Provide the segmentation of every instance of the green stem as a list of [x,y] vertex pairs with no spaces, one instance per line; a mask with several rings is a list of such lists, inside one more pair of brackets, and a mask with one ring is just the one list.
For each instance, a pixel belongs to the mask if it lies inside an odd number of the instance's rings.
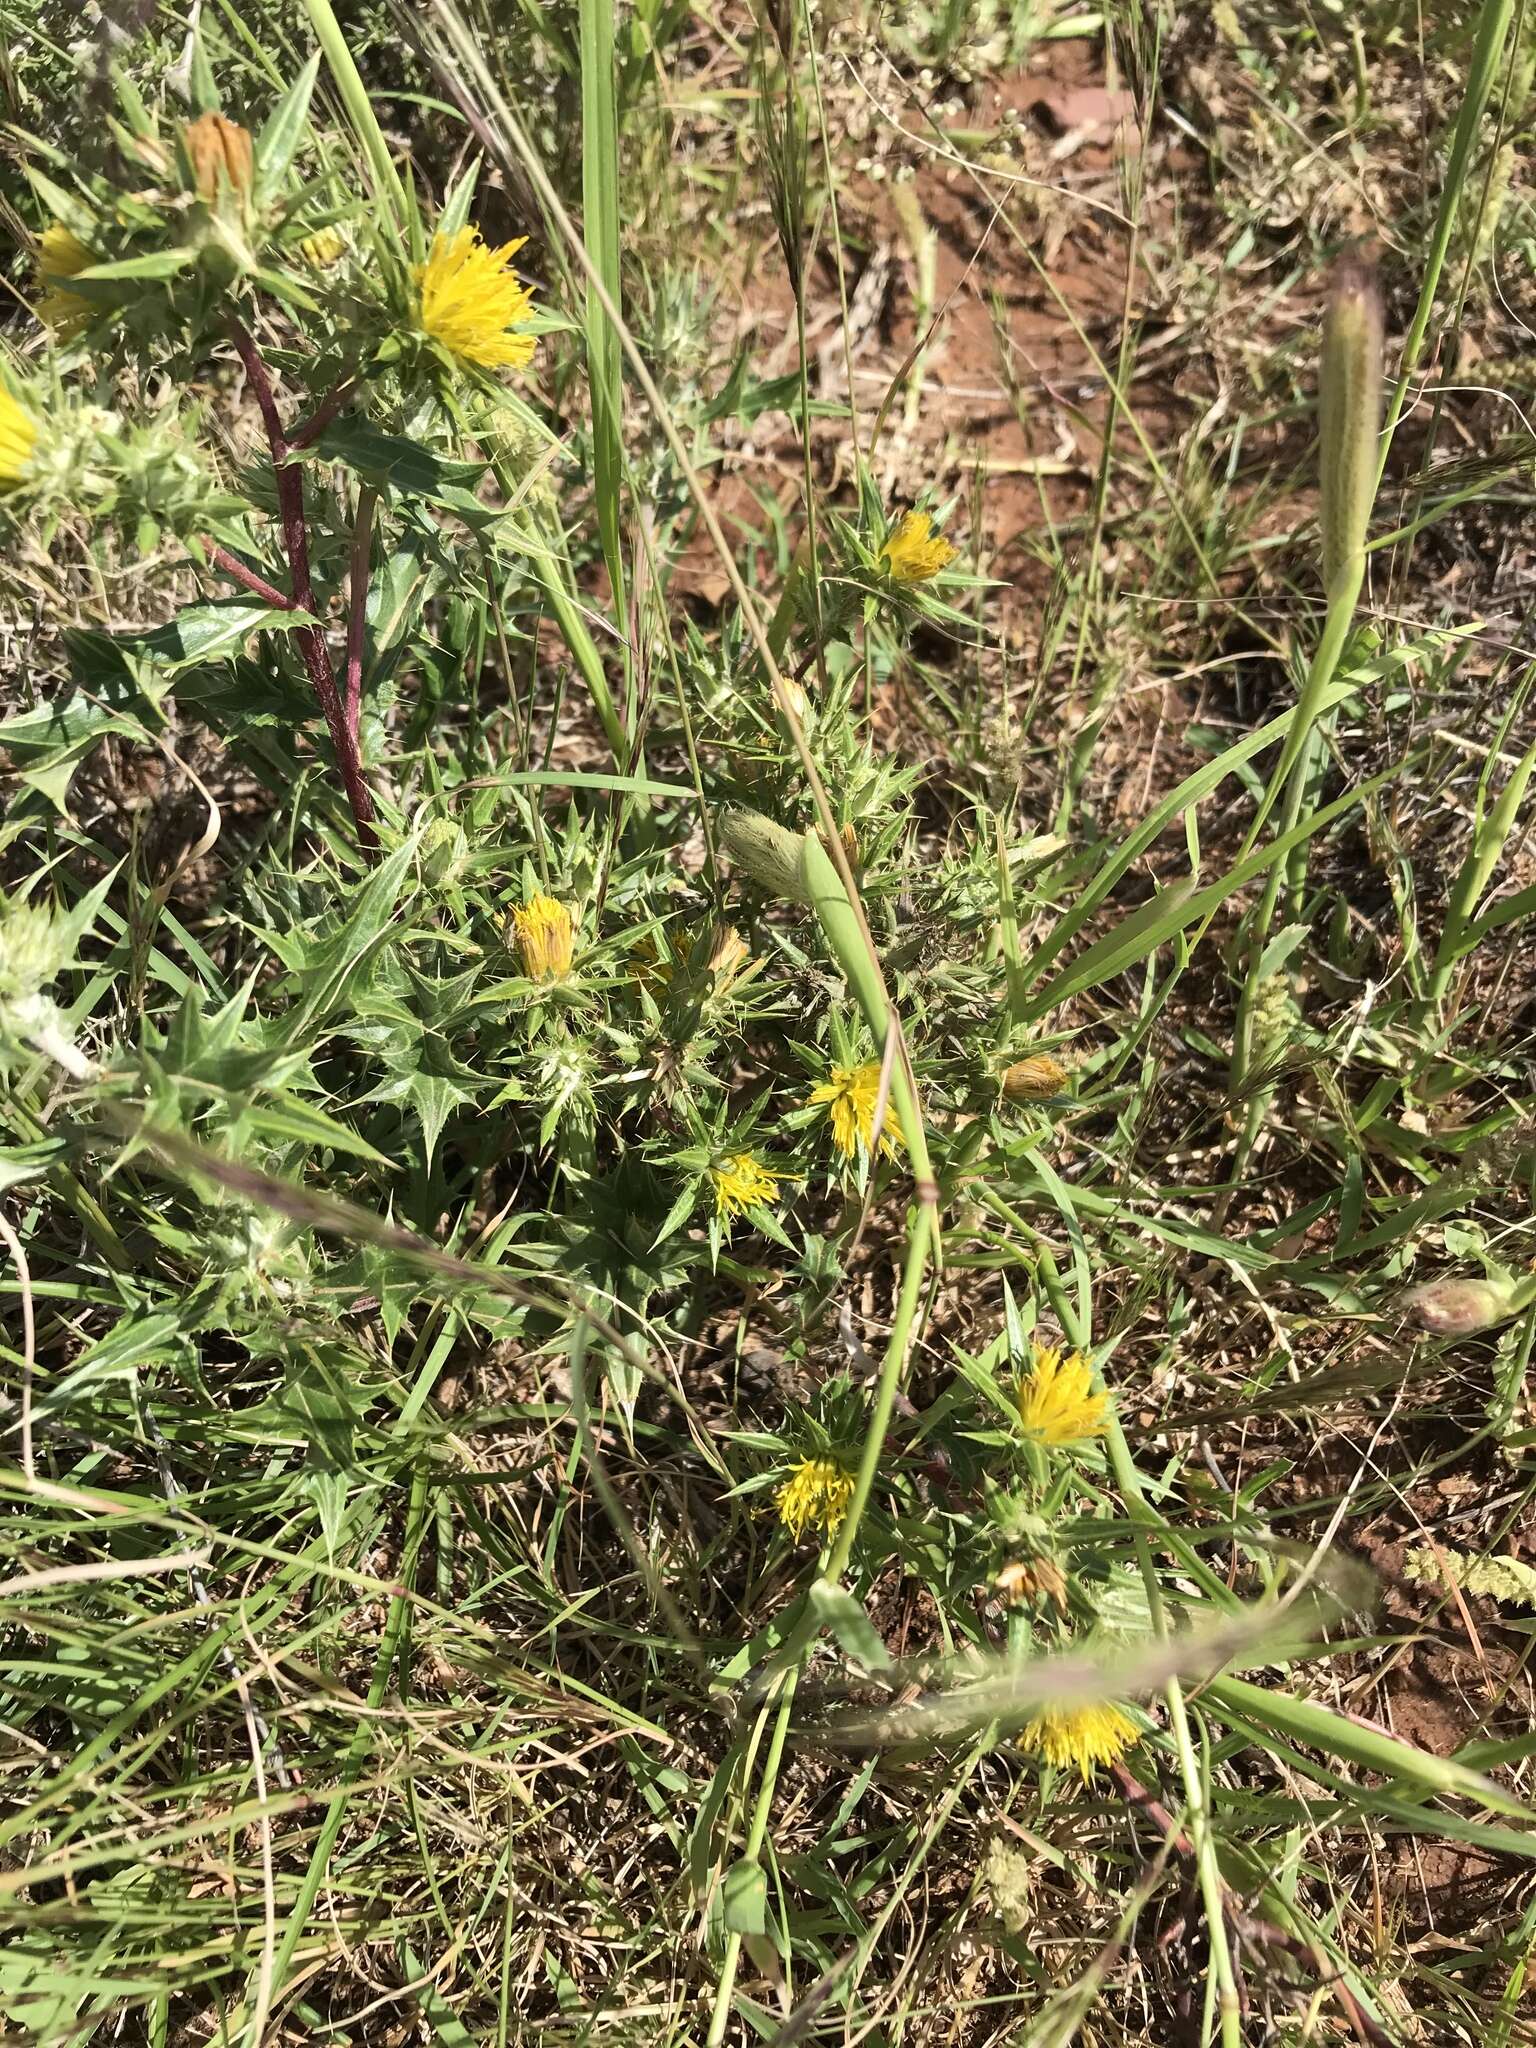
[[[793,1667],[785,1673],[783,1693],[764,1764],[757,1797],[743,1854],[744,1860],[755,1862],[760,1856],[766,1836],[773,1798],[786,1743],[798,1673]],[[728,1936],[705,2048],[720,2048],[728,2025],[742,1941],[740,1933],[731,1930]]]
[[1486,107],[1514,10],[1514,0],[1485,0],[1479,16],[1465,93],[1460,107],[1418,302],[1403,347],[1399,372],[1381,439],[1377,487],[1385,471],[1390,445],[1405,404],[1409,382],[1421,354],[1459,208],[1462,187],[1478,127]]
[[304,0],[306,11],[336,83],[355,134],[368,157],[379,186],[390,202],[397,228],[403,229],[411,215],[406,193],[368,93],[329,0]]
[[[1225,1922],[1223,1889],[1209,1817],[1204,1779],[1191,1734],[1182,1687],[1176,1678],[1170,1678],[1165,1689],[1169,1727],[1184,1787],[1187,1828],[1194,1854],[1207,1925],[1209,1955],[1220,2015],[1223,2048],[1242,2048],[1239,1999]],[[1167,1638],[1166,1611],[1145,1527],[1155,1521],[1146,1503],[1139,1475],[1113,1409],[1105,1438],[1110,1464],[1136,1530],[1136,1549],[1154,1632],[1160,1641]]]

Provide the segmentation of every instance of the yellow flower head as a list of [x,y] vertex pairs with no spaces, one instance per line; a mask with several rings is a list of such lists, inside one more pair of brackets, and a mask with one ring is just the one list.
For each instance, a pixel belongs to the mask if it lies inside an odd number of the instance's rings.
[[1018,1738],[1019,1745],[1059,1769],[1076,1768],[1085,1783],[1091,1779],[1096,1765],[1115,1763],[1140,1737],[1136,1724],[1116,1706],[1108,1703],[1092,1703],[1069,1707],[1045,1709],[1027,1723]]
[[0,490],[8,490],[23,481],[33,452],[37,436],[35,423],[25,407],[0,384]]
[[839,1463],[826,1457],[801,1459],[776,1492],[780,1520],[795,1542],[803,1541],[807,1529],[821,1529],[828,1538],[834,1536],[845,1520],[854,1489],[854,1476]]
[[910,510],[902,515],[881,548],[880,559],[892,579],[900,584],[913,585],[928,581],[942,571],[954,558],[956,550],[941,537],[933,535],[929,514]]
[[72,338],[87,326],[98,308],[89,297],[61,286],[57,280],[74,277],[101,259],[69,229],[56,221],[47,227],[40,238],[37,267],[39,281],[45,288],[36,308],[37,316],[64,339]]
[[525,905],[514,907],[511,918],[513,934],[525,974],[535,982],[563,981],[570,971],[574,948],[574,927],[570,912],[562,903],[545,894],[537,894]]
[[[875,1112],[879,1093],[881,1063],[872,1060],[856,1067],[833,1066],[828,1080],[816,1086],[807,1100],[809,1106],[826,1105],[834,1142],[844,1156],[851,1159],[860,1145],[867,1151],[873,1150]],[[882,1123],[880,1150],[889,1158],[904,1138],[895,1109],[888,1099]]]
[[320,270],[331,269],[345,254],[347,245],[345,237],[336,226],[326,226],[312,232],[301,239],[297,246],[299,254],[310,268]]
[[511,259],[527,239],[521,237],[492,250],[483,243],[477,229],[466,226],[450,236],[436,235],[426,262],[413,270],[420,296],[419,317],[421,331],[462,362],[487,369],[527,366],[534,352],[533,336],[515,331],[531,315],[532,293],[511,269]]
[[1054,1446],[1064,1446],[1105,1434],[1111,1403],[1108,1395],[1094,1387],[1092,1368],[1079,1352],[1064,1353],[1059,1347],[1035,1346],[1032,1371],[1020,1383],[1018,1394],[1020,1417],[1025,1434],[1036,1442]]
[[750,1153],[741,1153],[722,1160],[708,1170],[715,1192],[718,1213],[728,1218],[742,1214],[754,1207],[776,1201],[780,1176],[766,1168]]

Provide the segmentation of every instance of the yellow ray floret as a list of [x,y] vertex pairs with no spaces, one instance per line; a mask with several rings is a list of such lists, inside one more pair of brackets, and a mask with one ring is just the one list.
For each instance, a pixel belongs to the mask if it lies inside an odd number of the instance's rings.
[[709,1169],[714,1188],[718,1213],[728,1218],[743,1214],[754,1207],[777,1200],[780,1176],[763,1166],[751,1153],[741,1153],[725,1159]]
[[8,489],[20,483],[25,477],[36,441],[36,427],[27,409],[0,384],[0,490]]
[[[873,1149],[875,1112],[878,1100],[881,1069],[880,1062],[870,1061],[856,1067],[833,1066],[828,1079],[815,1087],[807,1100],[809,1106],[826,1106],[835,1144],[845,1157],[852,1158],[861,1144],[867,1152]],[[883,1155],[892,1157],[896,1145],[905,1141],[893,1104],[887,1100],[883,1117],[880,1144]]]
[[1059,1347],[1035,1346],[1032,1371],[1019,1383],[1018,1398],[1020,1417],[1025,1434],[1038,1443],[1062,1447],[1105,1434],[1111,1407],[1109,1396],[1094,1386],[1092,1368],[1079,1352],[1064,1353]]
[[807,1530],[820,1530],[828,1537],[834,1536],[845,1520],[854,1490],[854,1476],[836,1461],[828,1458],[810,1458],[799,1461],[775,1493],[781,1522],[796,1543],[803,1540]]
[[890,576],[898,583],[913,585],[928,581],[939,573],[954,559],[956,550],[941,537],[933,535],[929,514],[910,510],[902,515],[881,549],[880,559]]
[[39,281],[45,288],[35,308],[39,318],[63,338],[70,339],[88,325],[98,308],[87,295],[64,288],[58,280],[74,277],[101,259],[68,228],[57,221],[45,228],[40,239],[37,267]]
[[450,235],[436,235],[426,262],[413,271],[419,290],[419,319],[421,330],[461,362],[486,369],[527,366],[534,352],[533,336],[517,331],[532,313],[532,292],[511,269],[511,260],[527,239],[517,238],[493,250],[482,242],[477,228],[465,227]]
[[1120,1708],[1106,1702],[1046,1709],[1025,1725],[1018,1738],[1019,1745],[1059,1769],[1076,1768],[1086,1784],[1097,1766],[1115,1763],[1138,1739],[1139,1731],[1136,1725]]
[[547,895],[537,894],[525,905],[514,907],[512,914],[513,932],[525,974],[532,980],[546,982],[563,980],[570,972],[574,948],[574,927],[570,912],[563,904]]

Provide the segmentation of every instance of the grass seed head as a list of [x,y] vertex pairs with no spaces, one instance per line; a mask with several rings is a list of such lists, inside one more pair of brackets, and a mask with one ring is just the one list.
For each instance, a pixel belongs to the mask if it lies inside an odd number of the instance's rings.
[[735,809],[722,815],[719,828],[721,841],[733,862],[760,888],[774,897],[803,903],[809,900],[801,869],[803,836],[755,812]]
[[1382,311],[1374,270],[1353,258],[1338,266],[1324,319],[1320,389],[1321,518],[1325,588],[1331,592],[1342,570],[1363,551],[1376,487],[1381,419]]

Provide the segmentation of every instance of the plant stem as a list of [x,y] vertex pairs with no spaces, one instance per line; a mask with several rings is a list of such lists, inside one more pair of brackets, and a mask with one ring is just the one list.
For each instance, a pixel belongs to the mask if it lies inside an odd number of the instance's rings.
[[318,439],[356,394],[359,383],[358,377],[349,376],[342,379],[320,403],[315,410],[287,439],[287,446],[291,453],[304,449]]
[[397,227],[404,228],[411,214],[406,192],[371,101],[329,0],[304,0],[305,8],[342,99],[354,133],[369,158],[379,187],[391,205]]
[[[785,1675],[783,1693],[764,1763],[749,1833],[743,1853],[744,1860],[757,1861],[765,1841],[774,1792],[786,1742],[798,1672],[792,1667]],[[705,2048],[720,2048],[727,2028],[743,1937],[733,1930],[728,1936]]]
[[255,572],[249,569],[231,552],[216,544],[207,543],[208,553],[212,563],[236,581],[274,607],[289,610],[297,608],[293,598],[280,591]]
[[366,610],[374,516],[378,500],[378,492],[365,484],[359,490],[351,549],[347,633],[344,710],[346,725],[353,749],[358,749],[358,738],[363,658],[366,636]]
[[[237,318],[231,317],[228,328],[262,415],[277,487],[280,520],[293,595],[292,604],[319,619],[310,573],[301,468],[290,461],[291,447],[286,438],[269,376],[253,337]],[[296,628],[294,637],[328,726],[361,847],[372,855],[379,844],[373,826],[374,810],[353,731],[349,727],[321,624]]]

